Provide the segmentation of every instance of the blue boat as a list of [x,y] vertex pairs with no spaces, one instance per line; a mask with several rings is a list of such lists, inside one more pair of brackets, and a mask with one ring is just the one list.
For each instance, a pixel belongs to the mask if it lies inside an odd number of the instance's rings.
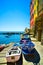
[[35,45],[31,42],[30,42],[26,44],[22,43],[23,44],[17,43],[13,45],[15,46],[19,46],[21,49],[23,54],[33,54],[34,53],[34,49],[33,51]]
[[28,38],[26,34],[26,37],[22,38],[19,43],[16,43],[15,46],[19,46],[21,49],[23,54],[33,54],[34,53],[33,48],[34,50],[35,45],[31,40],[29,36]]
[[33,54],[35,52],[33,50],[35,45],[31,42],[29,42],[23,46],[22,44],[22,53],[25,54]]

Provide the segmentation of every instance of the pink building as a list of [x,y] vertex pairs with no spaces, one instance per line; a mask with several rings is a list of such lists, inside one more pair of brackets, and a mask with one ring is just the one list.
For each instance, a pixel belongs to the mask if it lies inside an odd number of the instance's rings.
[[34,25],[34,0],[31,0],[30,9],[30,29],[32,29]]

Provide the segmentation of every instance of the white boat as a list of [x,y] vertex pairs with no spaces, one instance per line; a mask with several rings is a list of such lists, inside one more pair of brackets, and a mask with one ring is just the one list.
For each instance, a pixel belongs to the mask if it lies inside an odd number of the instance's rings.
[[21,49],[18,47],[14,46],[14,47],[10,49],[6,55],[7,62],[15,62],[19,60],[21,56]]

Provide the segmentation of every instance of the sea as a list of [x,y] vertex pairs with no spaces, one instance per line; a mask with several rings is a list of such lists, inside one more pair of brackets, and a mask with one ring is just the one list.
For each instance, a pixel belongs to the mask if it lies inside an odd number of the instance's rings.
[[15,43],[19,42],[21,38],[20,39],[20,35],[24,33],[25,32],[0,32],[0,45],[4,44],[8,44],[12,42]]

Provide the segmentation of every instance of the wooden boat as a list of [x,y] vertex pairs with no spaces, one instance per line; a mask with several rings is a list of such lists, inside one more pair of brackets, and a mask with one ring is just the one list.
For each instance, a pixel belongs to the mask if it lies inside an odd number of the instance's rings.
[[29,54],[33,54],[34,52],[33,48],[34,49],[35,48],[35,44],[31,41],[26,42],[28,41],[26,39],[21,41],[19,42],[21,43],[17,43],[13,46],[19,46],[22,51],[22,53],[28,55]]
[[32,54],[33,52],[33,48],[34,50],[35,44],[31,41],[29,40],[31,39],[22,39],[20,42],[20,44],[22,49],[22,53],[25,54]]
[[24,37],[21,37],[20,44],[22,48],[22,53],[25,54],[32,54],[33,50],[35,46],[35,45],[31,40],[30,35],[26,34],[21,35]]
[[6,53],[6,56],[7,62],[16,62],[20,59],[21,55],[21,49],[18,47],[14,46],[13,48],[8,51],[8,53]]
[[1,52],[4,48],[4,46],[0,45],[0,50]]
[[20,42],[15,44],[15,46],[19,46],[21,49],[23,54],[33,54],[34,53],[33,49],[35,48],[35,45],[31,40],[30,38],[27,34],[22,36],[24,36],[24,38],[21,38]]

